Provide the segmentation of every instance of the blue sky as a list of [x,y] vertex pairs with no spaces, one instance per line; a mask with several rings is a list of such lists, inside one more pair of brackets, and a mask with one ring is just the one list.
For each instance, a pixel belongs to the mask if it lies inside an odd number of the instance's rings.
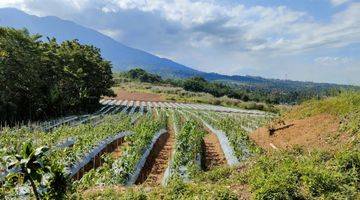
[[14,7],[35,15],[42,16],[54,15],[97,30],[129,46],[141,49],[162,57],[168,58],[199,70],[217,72],[225,74],[254,75],[273,78],[352,84],[360,85],[360,1],[348,0],[217,0],[69,0],[0,0],[0,7]]

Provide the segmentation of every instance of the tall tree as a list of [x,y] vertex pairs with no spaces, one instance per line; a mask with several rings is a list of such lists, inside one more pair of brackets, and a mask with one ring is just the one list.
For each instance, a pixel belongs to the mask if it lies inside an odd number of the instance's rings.
[[103,59],[99,49],[93,46],[80,44],[77,40],[68,41],[58,44],[54,38],[48,38],[48,42],[43,42],[40,35],[31,35],[25,30],[19,30],[8,28],[0,28],[0,113],[0,121],[10,121],[30,119],[39,119],[62,114],[77,112],[87,112],[92,110],[98,106],[98,101],[102,95],[113,95],[111,88],[113,84],[111,68],[111,63]]

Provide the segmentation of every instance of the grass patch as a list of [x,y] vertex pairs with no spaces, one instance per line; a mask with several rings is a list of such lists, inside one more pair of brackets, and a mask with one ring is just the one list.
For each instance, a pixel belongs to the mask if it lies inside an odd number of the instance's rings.
[[250,171],[251,175],[249,181],[254,199],[355,199],[359,198],[360,181],[360,159],[360,151],[347,150],[332,154],[327,152],[319,151],[315,151],[309,154],[304,154],[298,151],[288,152],[283,151],[270,156],[262,156],[254,165]]
[[313,99],[305,102],[285,115],[290,118],[303,118],[313,116],[319,114],[330,114],[338,116],[345,116],[352,113],[360,111],[360,92],[344,92],[336,96],[327,98],[320,100]]

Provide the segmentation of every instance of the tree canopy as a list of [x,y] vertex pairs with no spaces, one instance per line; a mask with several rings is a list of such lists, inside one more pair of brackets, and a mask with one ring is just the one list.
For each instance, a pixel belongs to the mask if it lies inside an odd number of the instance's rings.
[[10,28],[0,28],[0,121],[5,121],[12,122],[17,120],[38,119],[75,112],[85,112],[90,111],[97,107],[99,100],[102,95],[112,95],[111,87],[113,83],[111,68],[111,63],[102,58],[99,49],[93,46],[80,44],[78,40],[65,41],[60,44],[53,38],[45,42],[41,40],[42,35],[32,35],[26,30],[18,30]]
[[140,68],[134,68],[136,69],[132,69],[125,73],[125,77],[126,77],[133,80],[137,80],[141,82],[156,83],[162,82],[162,80],[161,76],[154,74],[149,73],[144,70]]

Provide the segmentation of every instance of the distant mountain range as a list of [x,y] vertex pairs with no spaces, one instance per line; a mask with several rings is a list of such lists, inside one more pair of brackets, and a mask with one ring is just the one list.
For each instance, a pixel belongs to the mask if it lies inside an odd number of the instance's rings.
[[300,86],[323,87],[336,86],[333,84],[325,84],[327,83],[318,84],[307,82],[294,81],[271,79],[267,79],[259,77],[249,76],[230,76],[213,73],[208,73],[196,70],[165,58],[161,58],[141,50],[129,47],[111,38],[92,29],[87,28],[70,21],[51,16],[47,17],[40,17],[34,16],[13,8],[2,8],[0,11],[0,26],[12,27],[19,29],[24,28],[28,29],[30,33],[38,33],[46,37],[55,37],[60,42],[66,40],[78,39],[81,43],[93,45],[101,49],[103,57],[112,62],[113,66],[113,71],[125,71],[137,67],[143,68],[147,71],[161,75],[164,78],[185,78],[195,76],[202,76],[208,80],[217,81],[222,81],[244,85],[255,85],[260,86],[264,85],[278,88],[284,87],[288,88],[290,86],[296,88]]

